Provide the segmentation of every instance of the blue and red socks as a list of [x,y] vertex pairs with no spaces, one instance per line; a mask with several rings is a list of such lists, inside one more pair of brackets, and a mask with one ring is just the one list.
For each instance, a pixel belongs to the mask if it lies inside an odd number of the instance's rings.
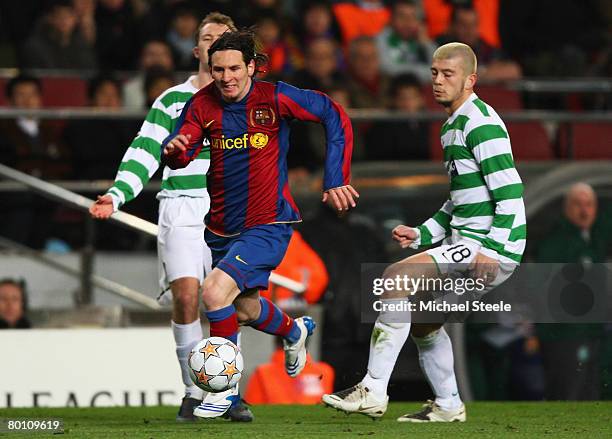
[[228,339],[237,345],[238,341],[238,333],[239,329],[235,306],[232,304],[214,311],[206,311],[205,313],[210,323],[210,336],[216,336]]
[[266,333],[283,337],[292,344],[299,340],[301,333],[300,329],[294,320],[285,313],[267,298],[260,297],[261,312],[258,318],[249,324],[253,328]]

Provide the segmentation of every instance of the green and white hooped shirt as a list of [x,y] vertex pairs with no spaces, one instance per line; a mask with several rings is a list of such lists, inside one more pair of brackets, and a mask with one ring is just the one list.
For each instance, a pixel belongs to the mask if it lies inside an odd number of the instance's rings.
[[473,93],[448,119],[441,129],[441,142],[444,149],[444,162],[450,178],[450,196],[439,211],[417,228],[420,236],[412,245],[417,248],[438,242],[454,232],[465,238],[477,241],[482,245],[481,252],[502,262],[520,263],[526,244],[526,221],[523,194],[524,187],[514,163],[509,136],[505,125],[493,108],[482,101]]

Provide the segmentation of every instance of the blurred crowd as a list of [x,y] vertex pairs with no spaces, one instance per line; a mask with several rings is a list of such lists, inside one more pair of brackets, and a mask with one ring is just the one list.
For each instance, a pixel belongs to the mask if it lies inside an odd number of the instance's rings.
[[[27,2],[3,3],[0,8],[0,40],[2,67],[120,71],[138,70],[157,64],[168,69],[191,70],[197,67],[192,56],[193,35],[201,18],[210,11],[217,10],[231,16],[239,26],[256,26],[265,51],[270,55],[269,75],[291,78],[326,89],[346,76],[375,96],[377,92],[370,81],[401,73],[414,73],[422,80],[428,81],[430,56],[437,45],[450,41],[461,41],[473,47],[481,64],[480,73],[482,79],[515,79],[522,75],[531,76],[610,76],[610,26],[612,8],[606,0],[542,0],[535,2],[518,2],[510,0],[365,0],[353,1],[259,0],[211,0],[206,2],[191,0],[32,0]],[[363,71],[363,58],[369,61],[367,70]],[[368,104],[357,100],[356,107]]]
[[[346,108],[381,109],[416,114],[428,110],[441,110],[431,97],[429,68],[434,49],[449,41],[468,43],[478,55],[480,83],[514,80],[524,77],[612,76],[611,3],[605,0],[520,2],[505,0],[362,0],[358,1],[252,0],[231,1],[157,0],[34,0],[16,3],[0,2],[0,67],[18,67],[20,76],[0,78],[5,94],[0,104],[16,108],[33,109],[62,106],[85,106],[110,111],[125,108],[146,110],[162,91],[184,79],[188,72],[198,69],[193,53],[194,34],[203,15],[216,9],[232,16],[239,26],[253,26],[269,61],[262,78],[270,80],[285,80],[299,87],[324,91]],[[4,163],[45,179],[100,179],[111,178],[131,137],[137,132],[138,124],[119,120],[68,122],[24,119],[2,120],[0,149]],[[356,124],[354,160],[437,159],[439,124],[412,121]],[[539,124],[508,127],[513,138],[529,137],[528,147],[514,150],[518,159],[551,159],[572,156],[559,145],[566,137]],[[294,129],[289,164],[296,175],[319,169],[324,151],[323,134],[317,126],[299,125]],[[580,101],[547,97],[526,102],[539,108],[553,105],[554,109],[607,109],[608,98],[591,96]],[[520,110],[524,106],[518,91],[478,87],[481,97],[499,110]],[[580,129],[567,131],[578,137]]]

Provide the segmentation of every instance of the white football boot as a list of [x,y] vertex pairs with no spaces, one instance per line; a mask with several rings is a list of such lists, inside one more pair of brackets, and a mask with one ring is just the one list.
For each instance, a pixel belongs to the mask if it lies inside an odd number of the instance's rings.
[[466,422],[466,411],[464,403],[459,408],[452,410],[444,410],[433,401],[429,400],[423,405],[422,411],[416,413],[403,415],[396,420],[399,422],[426,423],[431,422]]
[[348,414],[353,413],[362,414],[374,418],[379,418],[383,416],[387,409],[389,399],[387,395],[383,401],[376,399],[370,390],[361,383],[347,389],[336,392],[332,394],[325,394],[322,398],[323,403],[331,407],[335,408]]
[[194,416],[201,418],[215,418],[223,416],[230,408],[232,404],[239,401],[240,397],[238,387],[236,386],[233,388],[223,392],[215,393],[209,392],[202,401],[193,411]]
[[316,326],[314,320],[308,316],[303,316],[305,317],[296,318],[295,321],[301,331],[300,338],[294,343],[290,343],[284,339],[285,367],[286,371],[289,376],[294,377],[298,376],[304,368],[307,359],[306,342],[307,338],[312,334]]

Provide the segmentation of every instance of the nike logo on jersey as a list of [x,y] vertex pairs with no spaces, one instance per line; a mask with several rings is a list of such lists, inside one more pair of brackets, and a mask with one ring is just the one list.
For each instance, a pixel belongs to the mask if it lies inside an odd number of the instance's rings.
[[241,255],[237,255],[236,254],[235,259],[238,261],[246,265],[247,265],[249,264],[245,262],[240,256]]

